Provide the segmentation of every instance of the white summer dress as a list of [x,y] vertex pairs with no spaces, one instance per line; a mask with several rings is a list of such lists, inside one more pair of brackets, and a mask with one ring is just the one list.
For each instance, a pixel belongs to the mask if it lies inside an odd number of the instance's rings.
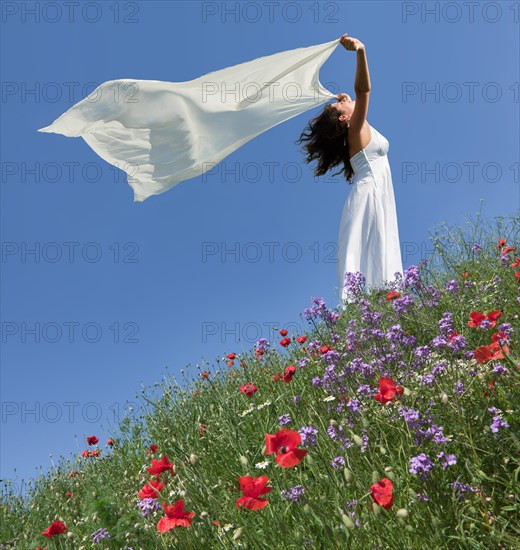
[[344,205],[340,224],[338,242],[338,259],[337,268],[339,283],[340,306],[344,307],[347,297],[344,287],[344,277],[347,272],[360,272],[366,277],[366,291],[371,287],[382,287],[386,281],[394,280],[396,272],[403,274],[396,209],[391,172],[387,154],[389,149],[389,141],[373,127],[370,125],[372,136],[369,144],[350,159],[354,174],[352,187]]

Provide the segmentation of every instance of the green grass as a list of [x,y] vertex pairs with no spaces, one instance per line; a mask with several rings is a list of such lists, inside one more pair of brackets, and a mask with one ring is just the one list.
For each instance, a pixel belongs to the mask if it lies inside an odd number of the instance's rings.
[[[518,267],[510,267],[520,254],[520,248],[503,255],[506,246],[520,245],[520,216],[485,222],[479,216],[462,227],[439,226],[431,236],[436,252],[426,265],[420,264],[420,284],[401,289],[401,298],[386,300],[388,289],[357,296],[344,312],[317,308],[311,316],[304,344],[295,341],[300,334],[287,334],[291,344],[283,348],[278,337],[260,359],[252,351],[238,355],[230,367],[225,356],[214,367],[204,366],[183,374],[184,387],[172,377],[141,392],[138,398],[142,416],[121,421],[112,449],[102,441],[88,449],[100,448],[99,457],[61,459],[57,468],[38,479],[27,499],[10,493],[2,496],[0,538],[6,548],[135,548],[245,548],[250,549],[351,548],[355,549],[458,548],[516,548],[520,546],[518,478],[520,474],[519,404],[520,400],[519,295]],[[182,497],[187,512],[195,512],[191,525],[160,533],[157,528],[163,508],[142,518],[137,493],[152,477],[145,468],[165,454],[176,472],[163,474],[164,487],[157,502],[171,505]],[[315,428],[315,444],[308,439],[297,446],[308,452],[295,467],[278,467],[274,454],[265,455],[266,436],[284,428],[297,431],[305,427]],[[270,503],[258,511],[236,507],[236,500],[242,496],[238,476],[267,477],[271,491],[260,496]],[[504,323],[510,334],[502,358],[478,362],[467,353],[492,343],[492,337]],[[460,349],[434,343],[440,334],[439,321],[449,311],[455,332],[464,336],[466,345]],[[385,478],[393,482],[393,505],[387,509],[375,504],[370,486]],[[392,378],[404,390],[384,406],[376,399],[381,375]],[[501,316],[493,328],[468,327],[471,311],[488,312],[499,309]],[[411,473],[411,458],[427,454],[432,469],[423,473]],[[49,539],[40,534],[55,520],[64,521],[69,531]],[[290,365],[297,367],[291,382],[272,380]],[[287,500],[282,492],[300,485],[299,500]],[[111,534],[95,545],[91,535],[101,527]],[[258,389],[250,398],[238,390],[248,382]],[[389,329],[399,324],[403,332],[392,345]],[[456,463],[443,467],[442,453],[455,456]],[[399,313],[399,302],[406,296],[414,302]],[[281,426],[279,418],[288,414],[291,422]],[[502,249],[496,249],[499,237],[508,242]],[[157,452],[147,453],[151,444],[157,445]],[[323,345],[334,350],[322,355]]]

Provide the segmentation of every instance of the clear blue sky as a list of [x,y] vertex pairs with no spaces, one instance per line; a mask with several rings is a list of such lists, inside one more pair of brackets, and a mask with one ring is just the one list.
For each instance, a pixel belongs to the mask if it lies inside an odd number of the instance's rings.
[[[368,121],[388,139],[404,265],[414,264],[429,254],[428,230],[443,221],[458,222],[478,211],[484,198],[484,216],[513,214],[519,207],[519,45],[518,2],[483,2],[474,8],[442,2],[248,2],[236,12],[237,3],[187,1],[89,2],[87,10],[54,2],[2,2],[1,238],[2,242],[1,478],[21,481],[48,469],[52,460],[86,449],[85,436],[96,434],[104,444],[113,422],[129,412],[124,406],[144,386],[159,382],[167,370],[180,378],[180,368],[227,354],[249,350],[260,336],[278,341],[273,326],[301,333],[307,326],[299,316],[317,295],[331,307],[338,305],[335,257],[339,220],[350,187],[338,177],[315,180],[294,142],[319,106],[268,131],[227,157],[213,174],[186,181],[166,193],[136,204],[125,174],[100,159],[82,139],[37,132],[106,80],[122,78],[180,81],[279,51],[327,42],[347,33],[365,42],[372,85]],[[319,80],[331,91],[353,93],[356,54],[338,47],[322,67]]]

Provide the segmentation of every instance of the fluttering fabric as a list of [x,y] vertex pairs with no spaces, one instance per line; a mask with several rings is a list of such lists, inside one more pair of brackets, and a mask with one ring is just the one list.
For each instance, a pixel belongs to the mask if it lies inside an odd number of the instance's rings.
[[161,194],[181,182],[201,175],[213,168],[224,158],[258,135],[287,120],[334,98],[334,94],[322,86],[319,80],[319,69],[341,41],[336,39],[327,43],[285,51],[212,72],[191,81],[181,82],[123,79],[107,81],[96,88],[93,92],[70,108],[50,125],[37,131],[60,134],[70,137],[81,137],[104,160],[126,172],[128,181],[134,192],[134,202],[141,202],[153,195]]

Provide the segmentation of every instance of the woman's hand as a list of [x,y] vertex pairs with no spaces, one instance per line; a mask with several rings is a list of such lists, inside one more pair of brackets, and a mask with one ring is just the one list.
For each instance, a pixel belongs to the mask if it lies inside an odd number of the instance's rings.
[[364,44],[362,42],[355,38],[350,37],[349,38],[347,34],[345,34],[340,38],[340,42],[345,48],[345,49],[353,51],[357,51],[365,48]]

